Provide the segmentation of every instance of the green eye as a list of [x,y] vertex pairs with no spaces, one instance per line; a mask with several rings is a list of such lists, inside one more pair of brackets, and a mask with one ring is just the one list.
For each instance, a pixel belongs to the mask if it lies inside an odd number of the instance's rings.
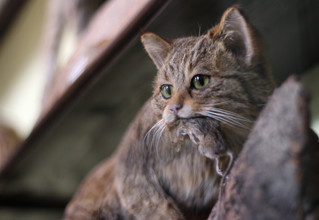
[[202,89],[206,87],[210,81],[210,77],[205,75],[198,75],[194,76],[191,82],[191,87],[197,89]]
[[173,89],[173,86],[171,85],[164,84],[166,85],[163,85],[160,87],[162,96],[166,99],[167,99],[171,98]]

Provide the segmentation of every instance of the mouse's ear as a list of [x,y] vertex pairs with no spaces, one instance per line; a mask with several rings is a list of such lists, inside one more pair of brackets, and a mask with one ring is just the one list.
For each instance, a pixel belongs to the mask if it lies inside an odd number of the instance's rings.
[[151,33],[146,33],[141,36],[141,40],[143,44],[145,49],[151,58],[158,69],[159,69],[163,66],[165,62],[164,62],[171,48],[171,44],[169,40],[164,39],[155,34]]

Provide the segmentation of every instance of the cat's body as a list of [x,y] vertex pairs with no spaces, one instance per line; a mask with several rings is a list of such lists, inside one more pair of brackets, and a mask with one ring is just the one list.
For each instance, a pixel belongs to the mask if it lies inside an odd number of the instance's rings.
[[142,39],[145,48],[157,67],[158,71],[152,98],[146,103],[128,129],[116,153],[106,162],[100,165],[85,181],[78,192],[68,206],[65,213],[65,219],[206,219],[218,196],[218,188],[220,177],[217,172],[215,159],[228,153],[235,156],[239,153],[252,125],[263,105],[275,87],[267,67],[261,41],[255,31],[237,7],[232,7],[225,12],[219,25],[208,31],[207,35],[171,40],[166,40],[154,34],[143,34]]
[[[70,204],[66,213],[66,219],[89,219],[87,211],[90,210],[93,219],[119,219],[123,212],[127,209],[141,214],[135,219],[183,219],[180,211],[177,211],[181,208],[187,213],[190,206],[200,211],[199,215],[207,216],[217,197],[218,178],[217,177],[213,160],[203,157],[199,152],[195,144],[188,140],[186,145],[177,153],[176,144],[171,144],[175,141],[167,136],[162,136],[161,142],[157,149],[156,146],[143,147],[145,135],[154,124],[158,121],[154,114],[151,101],[148,101],[137,116],[136,120],[131,124],[116,154],[106,162],[100,165],[89,179],[85,181],[82,187],[83,191],[74,198],[74,202]],[[97,205],[94,209],[87,203]],[[91,199],[86,195],[95,195]],[[178,206],[175,201],[179,201]],[[126,208],[122,209],[123,204]],[[112,196],[107,195],[115,193]],[[101,184],[100,187],[95,186]]]

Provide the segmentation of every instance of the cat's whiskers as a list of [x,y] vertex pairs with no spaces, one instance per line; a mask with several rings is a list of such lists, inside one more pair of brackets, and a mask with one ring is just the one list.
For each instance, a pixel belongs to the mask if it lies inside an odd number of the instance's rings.
[[202,107],[213,107],[222,105],[232,103],[229,101],[225,101],[223,102],[216,103],[206,104],[201,104]]
[[152,142],[150,142],[151,133],[155,130],[157,130],[159,126],[163,123],[161,119],[160,121],[159,121],[152,126],[145,135],[144,138],[144,142],[148,144]]
[[158,149],[161,137],[166,127],[166,125],[167,124],[163,123],[159,126],[159,128],[156,133],[155,135],[156,137],[156,146],[155,144],[157,154],[159,157],[159,153]]
[[233,120],[229,120],[228,118],[224,116],[220,116],[213,113],[214,114],[212,114],[205,112],[204,112],[199,113],[203,115],[203,116],[212,118],[223,123],[224,124],[228,125],[230,127],[238,127],[246,129],[248,129],[248,127],[239,122]]
[[202,25],[198,24],[198,30],[199,28],[198,33],[198,37],[201,36],[201,26]]
[[166,127],[166,125],[163,119],[160,120],[152,126],[146,134],[144,138],[144,142],[149,146],[151,147],[155,147],[158,155],[159,155],[158,148],[158,146],[160,142],[161,137]]
[[248,129],[251,127],[250,126],[246,124],[252,124],[253,122],[252,120],[248,119],[245,117],[236,113],[224,109],[213,107],[217,105],[212,104],[210,105],[203,105],[203,106],[199,112],[202,116],[209,117],[221,122],[231,127],[239,127],[244,129]]
[[236,113],[222,109],[214,108],[213,109],[211,108],[204,107],[203,110],[207,110],[207,111],[219,113],[224,115],[230,118],[231,119],[239,119],[241,121],[245,122],[252,123],[253,121],[246,118]]

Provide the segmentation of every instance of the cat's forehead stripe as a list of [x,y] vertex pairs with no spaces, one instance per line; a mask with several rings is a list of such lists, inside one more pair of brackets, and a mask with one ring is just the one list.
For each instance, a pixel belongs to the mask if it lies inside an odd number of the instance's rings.
[[186,68],[187,65],[191,67],[195,63],[196,63],[198,56],[204,51],[202,51],[205,46],[206,39],[204,38],[186,38],[186,39],[175,42],[171,52],[171,55],[168,61],[168,65],[172,66],[171,67],[175,65],[175,67],[178,71],[190,69],[192,68]]
[[169,80],[168,72],[166,71],[164,71],[164,77],[166,81],[170,81]]
[[170,74],[174,74],[175,70],[174,65],[171,63],[169,63],[168,66],[169,72]]
[[178,62],[182,66],[184,70],[192,70],[198,63],[205,54],[206,54],[208,45],[208,39],[205,37],[196,37],[198,38],[185,39],[186,42],[177,44],[176,47],[178,47],[174,50],[173,48],[173,53],[178,54],[179,59]]
[[192,58],[191,57],[191,62],[195,62],[202,49],[205,44],[205,38],[203,38],[197,42],[192,49],[192,51],[194,51]]

